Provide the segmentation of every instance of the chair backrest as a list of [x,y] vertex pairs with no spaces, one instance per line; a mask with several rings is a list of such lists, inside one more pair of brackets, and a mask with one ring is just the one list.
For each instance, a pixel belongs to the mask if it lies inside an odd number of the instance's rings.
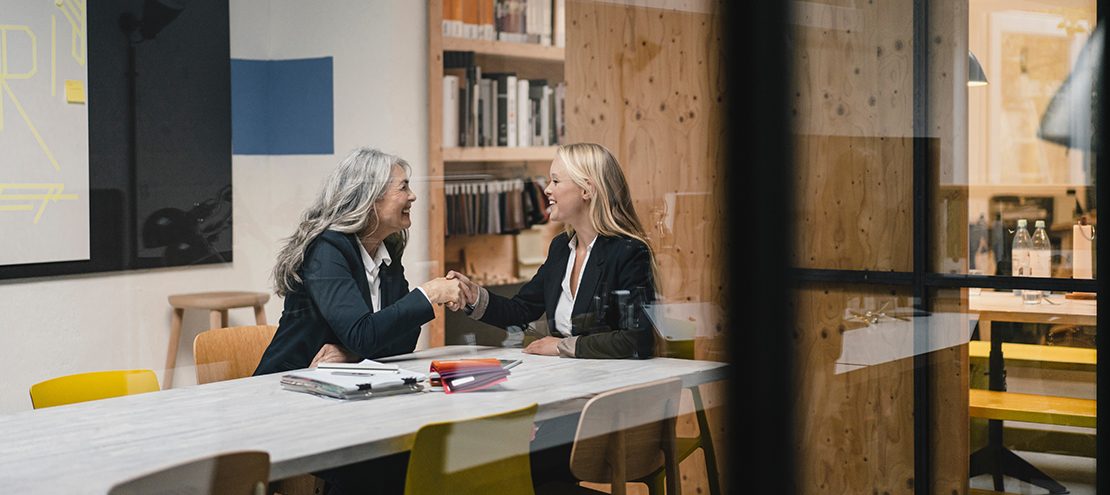
[[674,457],[675,423],[678,413],[682,382],[676,378],[613,390],[597,395],[585,405],[580,418],[571,454],[570,464],[571,472],[580,480],[598,483],[613,483],[613,493],[624,493],[624,482],[643,478],[655,472],[661,467],[667,467],[667,494],[677,493],[677,462]]
[[205,458],[166,468],[116,485],[109,491],[109,495],[265,495],[270,468],[270,460],[267,452],[253,451],[244,451],[224,454],[214,457]]
[[523,408],[488,416],[457,421],[427,424],[418,430],[409,459],[405,489],[405,495],[427,495],[447,493],[462,495],[494,494],[499,495],[530,495],[534,494],[529,459],[529,447],[537,404]]
[[75,374],[55,378],[32,385],[30,391],[31,402],[35,409],[108,398],[141,393],[158,391],[159,387],[155,373],[150,370],[113,370]]
[[276,331],[276,325],[256,325],[213,329],[202,332],[195,337],[193,349],[196,366],[197,382],[201,384],[251,376],[257,367],[264,352],[269,345]]

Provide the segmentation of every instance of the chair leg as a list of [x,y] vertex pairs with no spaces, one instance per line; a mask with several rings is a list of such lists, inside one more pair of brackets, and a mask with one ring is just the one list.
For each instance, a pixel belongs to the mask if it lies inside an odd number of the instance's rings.
[[256,322],[256,325],[267,325],[265,310],[263,305],[258,305],[254,306],[254,310]]
[[210,328],[214,329],[217,328],[224,328],[228,326],[228,310],[212,310],[210,313]]
[[720,480],[715,452],[714,444],[711,437],[711,432],[703,402],[701,398],[700,389],[699,385],[690,388],[692,395],[692,400],[698,422],[700,442],[704,455],[710,495],[721,495]]
[[173,383],[173,377],[176,361],[184,311],[182,308],[174,308],[172,317],[168,348],[162,388],[167,389],[171,388]]

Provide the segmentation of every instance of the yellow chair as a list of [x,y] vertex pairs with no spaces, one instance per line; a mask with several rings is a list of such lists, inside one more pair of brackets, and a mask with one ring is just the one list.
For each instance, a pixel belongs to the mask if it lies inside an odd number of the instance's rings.
[[445,493],[456,495],[534,495],[529,459],[529,446],[537,405],[533,404],[524,408],[487,416],[452,422],[433,423],[423,426],[416,434],[407,469],[405,495],[437,495]]
[[117,370],[83,373],[58,377],[32,385],[30,391],[32,404],[35,409],[149,392],[155,392],[159,390],[157,379],[152,370]]
[[251,376],[257,367],[264,352],[271,342],[276,331],[276,325],[256,325],[213,329],[202,332],[195,337],[193,345],[197,383],[202,384]]
[[157,471],[114,486],[108,493],[112,495],[190,494],[195,495],[265,495],[270,468],[270,458],[266,452],[256,451],[243,451],[200,459]]

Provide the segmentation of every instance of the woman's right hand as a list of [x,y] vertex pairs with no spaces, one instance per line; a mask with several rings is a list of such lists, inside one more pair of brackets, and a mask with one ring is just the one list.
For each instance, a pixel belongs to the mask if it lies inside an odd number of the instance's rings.
[[458,280],[452,280],[442,277],[428,281],[420,286],[433,304],[446,304],[456,309],[465,304],[466,298],[464,291],[463,283]]
[[445,277],[448,279],[458,280],[463,283],[465,295],[467,296],[466,302],[471,305],[477,304],[479,298],[480,288],[477,284],[473,282],[466,276],[451,269]]

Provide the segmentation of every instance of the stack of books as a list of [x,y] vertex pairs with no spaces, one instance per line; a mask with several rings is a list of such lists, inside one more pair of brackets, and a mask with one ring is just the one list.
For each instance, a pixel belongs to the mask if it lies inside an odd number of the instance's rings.
[[365,360],[359,363],[330,363],[322,364],[314,369],[290,373],[282,376],[281,383],[283,389],[339,399],[354,400],[422,391],[421,382],[426,379],[425,375],[400,369],[395,366]]
[[434,387],[441,386],[446,394],[479,390],[498,384],[507,380],[511,368],[517,365],[522,361],[508,362],[493,358],[485,359],[440,360],[431,362],[430,386]]
[[516,42],[561,47],[565,46],[566,0],[443,0],[442,34],[449,37]]

